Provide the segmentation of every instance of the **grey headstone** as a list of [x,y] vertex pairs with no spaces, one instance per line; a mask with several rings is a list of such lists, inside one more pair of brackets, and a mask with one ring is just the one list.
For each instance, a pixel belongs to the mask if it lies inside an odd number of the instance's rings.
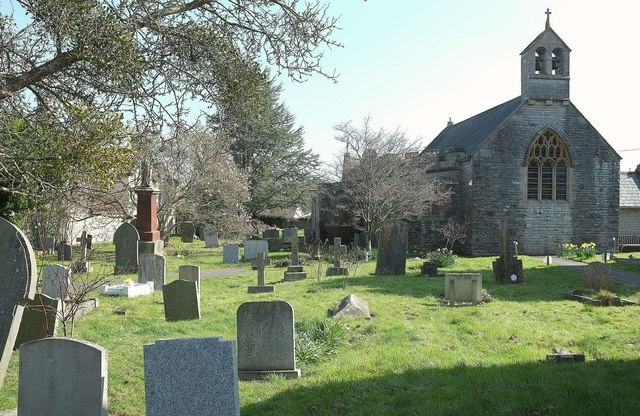
[[271,253],[281,252],[282,251],[284,247],[283,240],[280,238],[268,238],[266,240],[268,244],[268,251]]
[[219,247],[219,241],[218,234],[214,229],[207,227],[203,230],[205,244],[205,248],[210,248]]
[[187,281],[196,282],[197,284],[198,291],[200,291],[200,286],[201,278],[200,267],[192,265],[179,265],[179,279]]
[[333,315],[334,318],[341,317],[363,317],[368,319],[371,317],[368,305],[365,301],[352,294],[351,294],[344,298],[343,298]]
[[34,300],[29,300],[25,306],[17,338],[13,349],[17,349],[24,343],[44,338],[55,336],[58,322],[58,315],[61,311],[62,303],[61,299],[51,298],[43,294],[36,293]]
[[297,236],[297,228],[285,228],[283,231],[283,239],[287,240],[285,241],[290,241],[292,236],[295,235]]
[[50,253],[54,251],[56,247],[56,241],[55,237],[45,237],[44,241],[43,242],[43,250],[48,253]]
[[408,241],[408,237],[407,232],[400,222],[396,222],[391,225],[382,228],[379,239],[377,261],[375,274],[382,275],[404,275],[406,270],[406,260]]
[[138,270],[138,242],[140,239],[137,229],[130,223],[124,223],[118,227],[114,235],[113,240],[115,247],[115,261],[114,274],[136,273]]
[[259,252],[264,252],[267,256],[269,253],[268,242],[265,240],[245,240],[243,246],[244,244],[244,260],[252,260],[257,258]]
[[163,297],[165,316],[165,320],[170,321],[189,320],[200,319],[200,300],[197,282],[182,280],[176,280],[168,284],[162,286]]
[[237,311],[238,370],[240,380],[255,380],[262,379],[272,374],[276,374],[291,378],[300,378],[300,370],[296,369],[295,352],[294,314],[293,307],[287,301],[265,301],[261,302],[248,302],[241,304]]
[[304,235],[305,240],[313,237],[313,229],[309,227],[306,227],[303,229]]
[[223,263],[226,264],[230,263],[235,264],[239,262],[239,246],[236,244],[224,244],[223,247]]
[[220,337],[190,338],[157,340],[155,343],[143,345],[146,407],[146,414],[150,416],[175,416],[179,415],[200,416],[240,416],[240,411],[236,351],[235,341],[225,341]]
[[42,293],[51,298],[56,298],[67,299],[71,288],[71,280],[69,268],[58,264],[48,265],[43,268],[42,275]]
[[193,224],[188,222],[180,224],[181,238],[181,242],[188,243],[193,243],[195,228]]
[[67,243],[61,243],[58,247],[58,261],[71,261],[72,259],[72,245]]
[[155,254],[141,254],[139,258],[138,283],[145,283],[150,281],[154,282],[154,290],[160,290],[165,283],[166,271],[166,260],[164,256]]
[[585,288],[599,290],[612,290],[611,270],[609,266],[599,262],[594,262],[587,265],[583,273],[584,285]]
[[276,238],[280,238],[280,230],[278,229],[270,229],[263,231],[263,238],[265,239]]
[[18,413],[22,416],[62,415],[107,415],[107,353],[103,347],[83,340],[53,337],[22,344],[20,351]]
[[0,389],[2,386],[13,348],[19,330],[24,308],[23,304],[28,299],[33,299],[37,283],[36,261],[34,252],[30,243],[22,231],[6,220],[0,217],[0,362]]

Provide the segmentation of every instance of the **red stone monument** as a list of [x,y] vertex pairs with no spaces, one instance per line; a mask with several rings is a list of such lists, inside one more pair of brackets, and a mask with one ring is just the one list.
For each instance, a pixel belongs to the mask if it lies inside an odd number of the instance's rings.
[[140,236],[138,247],[139,254],[157,254],[161,255],[163,252],[163,242],[160,238],[160,234],[158,230],[157,203],[157,196],[160,192],[151,186],[150,181],[150,169],[149,164],[143,161],[141,185],[135,189],[137,196],[137,210],[136,227]]

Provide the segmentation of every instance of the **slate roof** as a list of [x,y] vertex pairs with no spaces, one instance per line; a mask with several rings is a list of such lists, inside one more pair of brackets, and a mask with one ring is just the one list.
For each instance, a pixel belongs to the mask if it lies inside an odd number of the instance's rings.
[[464,150],[468,155],[472,155],[479,146],[524,102],[520,96],[476,115],[470,118],[447,127],[426,147],[425,151],[432,150],[436,150],[444,151],[445,148],[453,148],[457,150]]
[[620,172],[620,207],[640,207],[640,172],[637,171],[633,172]]

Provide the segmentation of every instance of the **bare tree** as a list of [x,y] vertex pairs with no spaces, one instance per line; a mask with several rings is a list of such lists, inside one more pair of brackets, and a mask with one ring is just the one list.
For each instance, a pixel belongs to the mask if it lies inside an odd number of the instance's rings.
[[461,220],[457,220],[453,218],[449,218],[447,222],[439,227],[435,229],[442,234],[446,241],[446,246],[449,250],[453,250],[454,245],[457,243],[463,243],[466,241],[469,228],[468,222]]
[[409,139],[403,130],[386,131],[382,128],[376,130],[371,125],[370,117],[366,117],[362,127],[355,127],[349,122],[333,126],[337,133],[336,139],[346,144],[347,151],[341,162],[340,169],[342,177],[335,206],[350,214],[352,225],[367,232],[369,251],[371,247],[371,237],[390,221],[411,219],[421,215],[429,207],[446,203],[451,198],[451,190],[442,183],[426,179],[425,165],[418,154],[418,141]]

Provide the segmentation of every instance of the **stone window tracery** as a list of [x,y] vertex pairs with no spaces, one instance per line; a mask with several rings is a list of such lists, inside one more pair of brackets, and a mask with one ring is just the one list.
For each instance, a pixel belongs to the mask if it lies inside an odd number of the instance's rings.
[[527,199],[532,200],[567,200],[567,181],[568,177],[567,172],[570,165],[570,157],[566,146],[564,142],[554,130],[547,128],[537,135],[530,146],[526,162],[527,170]]

